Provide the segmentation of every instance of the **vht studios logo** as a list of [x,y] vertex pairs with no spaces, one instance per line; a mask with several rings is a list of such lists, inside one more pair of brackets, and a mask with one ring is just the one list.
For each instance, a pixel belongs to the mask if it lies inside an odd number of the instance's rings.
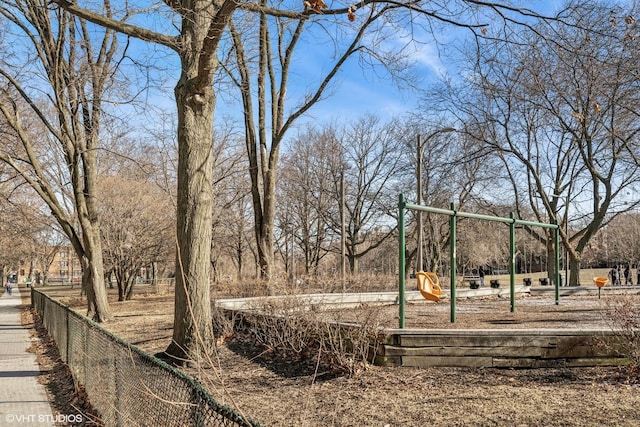
[[4,417],[7,423],[46,423],[51,424],[56,423],[79,424],[83,423],[83,418],[81,414],[58,414],[54,415],[48,414],[8,414]]

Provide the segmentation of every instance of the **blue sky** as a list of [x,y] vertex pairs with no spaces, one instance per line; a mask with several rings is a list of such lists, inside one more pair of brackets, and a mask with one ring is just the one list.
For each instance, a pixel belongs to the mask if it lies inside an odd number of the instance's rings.
[[[340,72],[334,79],[331,90],[327,92],[325,99],[314,106],[301,121],[322,122],[337,118],[342,119],[356,118],[368,113],[374,113],[384,118],[401,115],[409,111],[414,111],[420,96],[415,90],[403,90],[394,85],[390,78],[382,73],[378,78],[369,70],[360,68],[357,58],[353,57],[345,64]],[[392,49],[407,49],[422,88],[426,89],[437,82],[439,76],[445,73],[457,73],[451,66],[451,55],[472,36],[468,29],[457,28],[449,24],[421,26],[419,22],[406,22],[392,28],[388,24],[380,26],[376,31],[388,32],[382,46]],[[323,37],[334,28],[331,22],[346,17],[332,16],[327,21],[310,24],[307,30],[311,32],[297,49],[295,62],[287,95],[289,107],[298,102],[310,83],[317,84],[318,76],[331,62],[330,57],[333,53],[332,42]],[[526,2],[528,7],[535,7],[548,12],[557,6],[555,1],[534,2]],[[226,105],[221,98],[218,102],[218,111],[232,112],[241,108],[238,104]],[[489,23],[495,20],[495,16],[472,16],[468,18],[471,22]],[[335,30],[334,38],[340,43],[339,30]],[[320,38],[313,37],[313,31],[318,31]],[[325,46],[321,41],[326,41]]]
[[[351,60],[335,80],[336,89],[331,97],[321,102],[312,109],[310,115],[319,120],[332,117],[355,117],[367,113],[376,113],[383,117],[389,117],[399,115],[408,111],[414,111],[420,94],[410,90],[402,90],[395,86],[388,78],[376,79],[358,66],[357,61]],[[440,29],[432,26],[433,34],[414,24],[410,28],[397,29],[396,37],[386,41],[387,45],[402,47],[409,44],[415,72],[419,76],[422,88],[426,90],[432,85],[437,83],[439,77],[444,74],[455,75],[457,72],[453,65],[461,59],[453,57],[460,47],[469,42],[471,35],[469,30],[447,25]],[[520,3],[543,14],[551,15],[559,9],[564,2],[555,0],[533,1]],[[489,17],[479,15],[476,22],[501,24],[496,21],[496,16],[490,13]],[[409,37],[415,37],[421,43],[411,43]],[[524,19],[520,15],[517,19]]]
[[[386,76],[373,76],[358,66],[357,61],[351,61],[336,78],[334,93],[315,107],[310,114],[319,118],[330,117],[357,117],[368,113],[372,113],[385,117],[397,116],[408,111],[413,111],[418,98],[415,91],[405,88],[399,88]],[[435,50],[429,46],[423,46],[421,50],[415,52],[415,72],[419,77],[423,87],[433,84],[437,79],[439,73],[445,71],[445,67]]]
[[[323,122],[335,119],[342,120],[356,118],[368,113],[373,113],[385,118],[389,118],[414,110],[418,95],[415,90],[402,89],[397,87],[386,73],[382,71],[374,72],[370,69],[361,67],[355,55],[346,62],[339,73],[333,80],[329,90],[325,91],[324,99],[317,103],[299,122]],[[324,75],[332,63],[333,50],[313,42],[301,43],[297,50],[287,93],[288,108],[300,103],[305,93],[318,84],[320,75]],[[447,70],[434,42],[419,44],[411,43],[398,33],[398,37],[388,39],[384,42],[387,48],[394,49],[406,48],[409,43],[409,54],[414,65],[413,69],[418,76],[422,87],[435,83],[438,74]],[[218,98],[218,113],[233,113],[242,109],[239,103],[230,102],[226,97]],[[432,35],[425,35],[424,40],[430,40]]]
[[[334,119],[339,120],[355,118],[372,112],[384,118],[401,115],[409,111],[414,111],[420,95],[413,90],[400,90],[386,75],[378,78],[360,67],[356,58],[351,58],[334,80],[332,88],[324,99],[316,105],[300,120],[300,124],[307,122],[323,123]],[[459,30],[449,27],[437,34],[430,34],[413,25],[409,28],[397,28],[397,33],[385,41],[387,46],[406,46],[409,35],[421,39],[423,44],[411,44],[411,57],[415,65],[415,72],[420,77],[420,86],[426,89],[437,81],[439,75],[448,71],[452,47],[462,43],[469,34],[468,30]],[[332,54],[317,40],[311,39],[298,54],[287,95],[289,107],[298,102],[310,82],[317,82],[319,72],[328,62],[326,55]],[[154,104],[170,109],[174,109],[173,88],[178,77],[179,68],[177,55],[171,52],[164,60],[168,62],[165,76],[167,76],[166,92],[153,95]],[[241,104],[225,96],[218,96],[216,116],[220,120],[229,115],[237,116],[240,120]],[[558,6],[556,1],[531,2],[530,6],[548,11]],[[435,36],[439,44],[432,40]],[[156,50],[160,57],[165,56]],[[142,49],[149,51],[147,47]]]

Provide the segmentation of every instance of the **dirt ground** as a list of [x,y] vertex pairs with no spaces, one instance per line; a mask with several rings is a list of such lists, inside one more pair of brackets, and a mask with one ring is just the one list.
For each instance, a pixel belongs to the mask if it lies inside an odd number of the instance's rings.
[[[554,295],[550,288],[546,295],[534,297],[516,293],[515,310],[511,311],[509,296],[494,296],[467,298],[459,298],[455,307],[456,319],[455,323],[451,323],[451,305],[448,299],[436,304],[430,301],[416,301],[405,306],[405,320],[407,328],[448,329],[496,329],[503,328],[516,329],[531,328],[562,329],[608,329],[612,327],[608,312],[615,309],[620,300],[619,296],[604,296],[600,298],[590,295],[566,297],[560,297],[560,304],[556,304]],[[376,309],[383,325],[392,328],[398,327],[398,305],[387,305]],[[341,313],[342,321],[357,320],[357,311],[349,310]]]
[[[215,398],[266,426],[519,426],[640,426],[640,386],[625,368],[507,369],[415,368],[385,368],[370,366],[353,376],[340,375],[323,369],[317,370],[313,360],[298,362],[282,359],[241,339],[233,339],[218,345],[216,358],[206,367],[188,371],[205,383]],[[448,304],[417,303],[408,305],[407,325],[411,327],[569,327],[606,326],[604,313],[616,299],[585,297],[564,298],[558,307],[552,301],[530,298],[518,298],[515,313],[509,313],[509,299],[493,298],[475,301],[460,301],[458,305],[458,323],[451,325]],[[112,303],[115,319],[103,326],[152,354],[165,349],[171,337],[173,307],[171,295],[138,294],[130,301]],[[44,291],[83,311],[85,304],[77,289],[49,287]],[[381,322],[397,325],[397,305],[378,309]]]

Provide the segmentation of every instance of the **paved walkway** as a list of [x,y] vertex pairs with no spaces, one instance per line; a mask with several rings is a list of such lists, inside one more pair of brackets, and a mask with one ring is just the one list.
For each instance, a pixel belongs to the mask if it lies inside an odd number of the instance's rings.
[[33,341],[27,328],[23,327],[21,323],[21,302],[20,291],[15,285],[10,296],[6,291],[0,298],[0,427],[54,426],[54,418],[45,389],[37,380],[40,370],[34,354],[27,351]]

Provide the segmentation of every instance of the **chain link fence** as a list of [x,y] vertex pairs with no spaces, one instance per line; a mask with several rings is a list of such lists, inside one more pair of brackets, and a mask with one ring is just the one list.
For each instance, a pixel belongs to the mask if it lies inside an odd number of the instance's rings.
[[248,426],[259,427],[258,423],[243,417],[230,407],[217,403],[196,380],[134,346],[120,339],[89,319],[78,314],[66,306],[31,287],[31,303],[42,319],[44,325],[56,343],[62,360],[69,366],[76,382],[84,386],[92,406],[100,413],[105,426]]

